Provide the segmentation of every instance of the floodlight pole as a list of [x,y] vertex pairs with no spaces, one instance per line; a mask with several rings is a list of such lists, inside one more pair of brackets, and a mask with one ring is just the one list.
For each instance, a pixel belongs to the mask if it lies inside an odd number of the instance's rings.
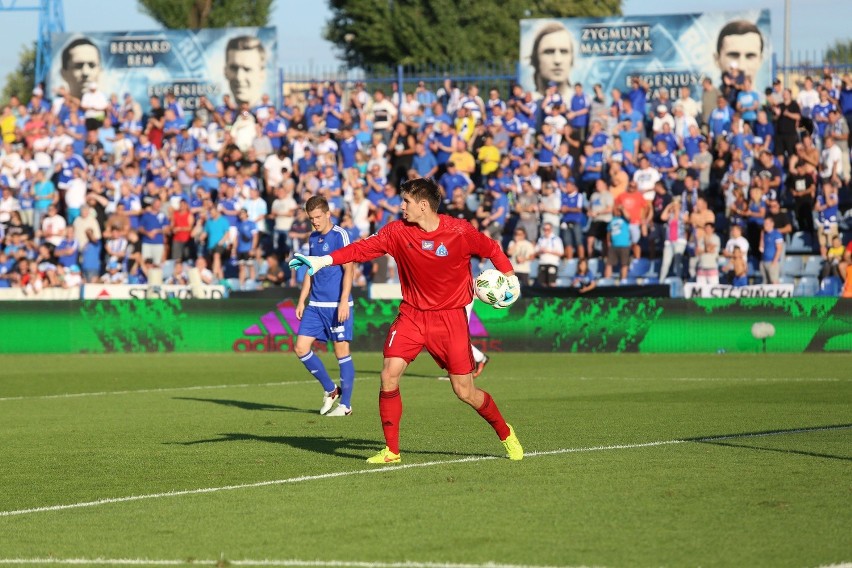
[[791,87],[788,83],[789,79],[790,57],[790,16],[791,0],[785,0],[785,11],[784,34],[784,84],[785,88]]
[[46,80],[50,69],[51,35],[55,33],[61,33],[65,31],[64,14],[62,0],[0,0],[0,12],[7,11],[25,12],[30,11],[39,13],[36,48],[35,85],[43,84]]

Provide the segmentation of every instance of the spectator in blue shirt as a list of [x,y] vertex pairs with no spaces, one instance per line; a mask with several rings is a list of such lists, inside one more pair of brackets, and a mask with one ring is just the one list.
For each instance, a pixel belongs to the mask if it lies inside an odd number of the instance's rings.
[[230,223],[222,216],[220,211],[215,206],[211,206],[208,212],[209,218],[204,222],[201,238],[205,243],[205,250],[207,254],[212,259],[211,268],[214,276],[220,280],[224,278],[222,266],[222,261],[226,254],[230,246],[230,241],[229,237],[230,229]]
[[163,262],[165,250],[164,243],[164,234],[169,224],[168,218],[161,210],[161,200],[158,198],[154,198],[148,210],[140,218],[138,230],[141,236],[142,247],[141,250],[143,259],[151,259],[155,266],[160,266]]
[[717,107],[710,113],[709,128],[712,138],[717,138],[726,135],[731,129],[731,125],[733,114],[728,104],[727,100],[723,97],[719,97],[717,101]]
[[575,92],[570,101],[570,110],[567,115],[570,124],[572,128],[579,131],[581,139],[585,139],[589,123],[590,97],[584,93],[582,85],[579,82],[574,85]]
[[761,235],[760,246],[761,259],[760,266],[760,271],[764,284],[777,284],[780,280],[780,262],[783,251],[784,243],[784,239],[780,232],[775,229],[775,224],[772,217],[767,217],[764,221]]
[[509,211],[509,203],[508,198],[499,185],[495,184],[489,186],[489,194],[483,198],[483,202],[477,214],[481,219],[481,227],[492,239],[499,239]]
[[746,76],[743,83],[743,88],[737,92],[736,101],[736,109],[740,112],[742,120],[748,123],[753,129],[757,116],[757,112],[760,107],[760,94],[752,89],[752,79]]
[[453,161],[447,162],[447,171],[441,177],[439,181],[439,185],[442,189],[444,194],[444,202],[449,203],[456,188],[463,188],[467,194],[469,184],[471,185],[469,178],[459,172]]
[[678,148],[678,142],[676,137],[673,133],[669,122],[663,123],[661,132],[654,136],[654,142],[655,146],[659,147],[659,142],[663,142],[669,153],[677,152]]
[[561,197],[561,205],[560,209],[561,215],[560,234],[564,247],[566,259],[573,259],[576,251],[578,258],[585,258],[585,253],[583,239],[583,228],[585,221],[586,199],[575,184],[569,182]]
[[341,129],[338,147],[339,158],[339,167],[344,171],[357,166],[357,154],[361,149],[361,145],[354,134],[351,128],[345,126]]
[[629,223],[624,216],[624,212],[622,206],[618,204],[614,208],[612,220],[607,224],[607,247],[608,253],[604,275],[607,278],[611,278],[613,267],[619,264],[621,280],[625,280],[627,276],[630,259],[631,240],[629,227]]
[[241,290],[245,290],[246,273],[248,272],[252,280],[256,280],[256,270],[255,259],[257,255],[259,234],[256,223],[250,219],[247,209],[241,209],[238,215],[238,222],[236,228],[237,235],[235,241],[232,246],[232,257],[236,258],[239,266],[239,281]]
[[53,252],[60,265],[67,268],[74,264],[78,264],[80,248],[79,243],[74,236],[74,228],[69,226],[65,230],[65,236]]
[[415,154],[412,163],[412,170],[417,173],[418,177],[431,178],[435,176],[438,169],[438,164],[434,154],[428,150],[422,142],[415,143]]
[[633,110],[634,110],[644,117],[646,108],[647,94],[650,86],[638,76],[634,76],[631,80],[631,90],[627,93],[627,98],[630,102]]

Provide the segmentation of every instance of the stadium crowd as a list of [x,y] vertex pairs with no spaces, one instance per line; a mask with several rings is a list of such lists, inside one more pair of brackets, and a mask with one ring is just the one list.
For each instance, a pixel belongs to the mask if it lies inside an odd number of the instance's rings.
[[[196,267],[204,284],[232,281],[242,289],[297,284],[299,275],[288,272],[287,257],[304,249],[311,228],[301,206],[311,195],[324,195],[332,206],[333,221],[348,231],[352,241],[365,238],[401,214],[397,185],[411,177],[434,177],[444,192],[443,212],[468,220],[504,246],[523,282],[543,286],[574,286],[586,291],[603,282],[660,282],[669,277],[706,283],[781,282],[786,249],[799,243],[820,257],[819,277],[845,278],[852,247],[845,245],[840,197],[849,187],[852,75],[840,77],[827,69],[819,80],[806,78],[795,96],[777,80],[763,93],[755,92],[748,78],[727,73],[721,86],[705,78],[699,100],[685,87],[674,97],[667,88],[653,88],[636,76],[626,91],[576,84],[569,99],[550,84],[543,98],[516,85],[507,93],[446,81],[434,92],[421,80],[408,92],[367,90],[364,83],[312,82],[307,90],[286,95],[278,107],[267,94],[256,107],[202,98],[190,111],[172,94],[151,97],[147,111],[129,95],[103,94],[93,82],[79,100],[60,87],[49,101],[37,86],[26,103],[14,96],[2,109],[0,167],[0,287],[20,287],[33,294],[45,287],[68,287],[88,283],[145,283],[152,268],[165,268],[166,283],[187,284],[190,265]],[[386,258],[358,269],[354,285],[395,280],[393,259]],[[647,268],[637,273],[630,270],[637,263]]]

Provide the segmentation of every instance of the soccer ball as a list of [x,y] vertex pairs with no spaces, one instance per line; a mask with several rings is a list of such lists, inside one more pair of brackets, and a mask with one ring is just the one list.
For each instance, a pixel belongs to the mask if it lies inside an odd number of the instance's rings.
[[495,269],[487,269],[474,279],[474,290],[477,298],[486,303],[492,305],[501,300],[503,300],[508,289],[508,279],[502,273]]

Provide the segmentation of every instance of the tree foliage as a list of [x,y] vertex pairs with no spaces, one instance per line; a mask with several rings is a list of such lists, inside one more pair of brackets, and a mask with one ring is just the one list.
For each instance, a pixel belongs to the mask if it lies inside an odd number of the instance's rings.
[[188,29],[235,27],[259,27],[267,25],[274,0],[138,0],[140,11],[156,20],[169,29]]
[[35,84],[36,45],[33,43],[29,46],[23,46],[20,53],[20,58],[17,68],[6,76],[6,81],[0,99],[5,105],[12,95],[17,95],[22,102],[27,102]]
[[442,62],[449,63],[517,60],[519,47],[519,20],[527,18],[601,17],[620,14],[622,0],[327,0],[333,16],[326,22],[324,37],[334,44],[347,64],[353,67],[375,64],[393,65],[398,64],[411,65]]
[[827,49],[823,60],[827,63],[852,63],[852,40],[839,40]]

